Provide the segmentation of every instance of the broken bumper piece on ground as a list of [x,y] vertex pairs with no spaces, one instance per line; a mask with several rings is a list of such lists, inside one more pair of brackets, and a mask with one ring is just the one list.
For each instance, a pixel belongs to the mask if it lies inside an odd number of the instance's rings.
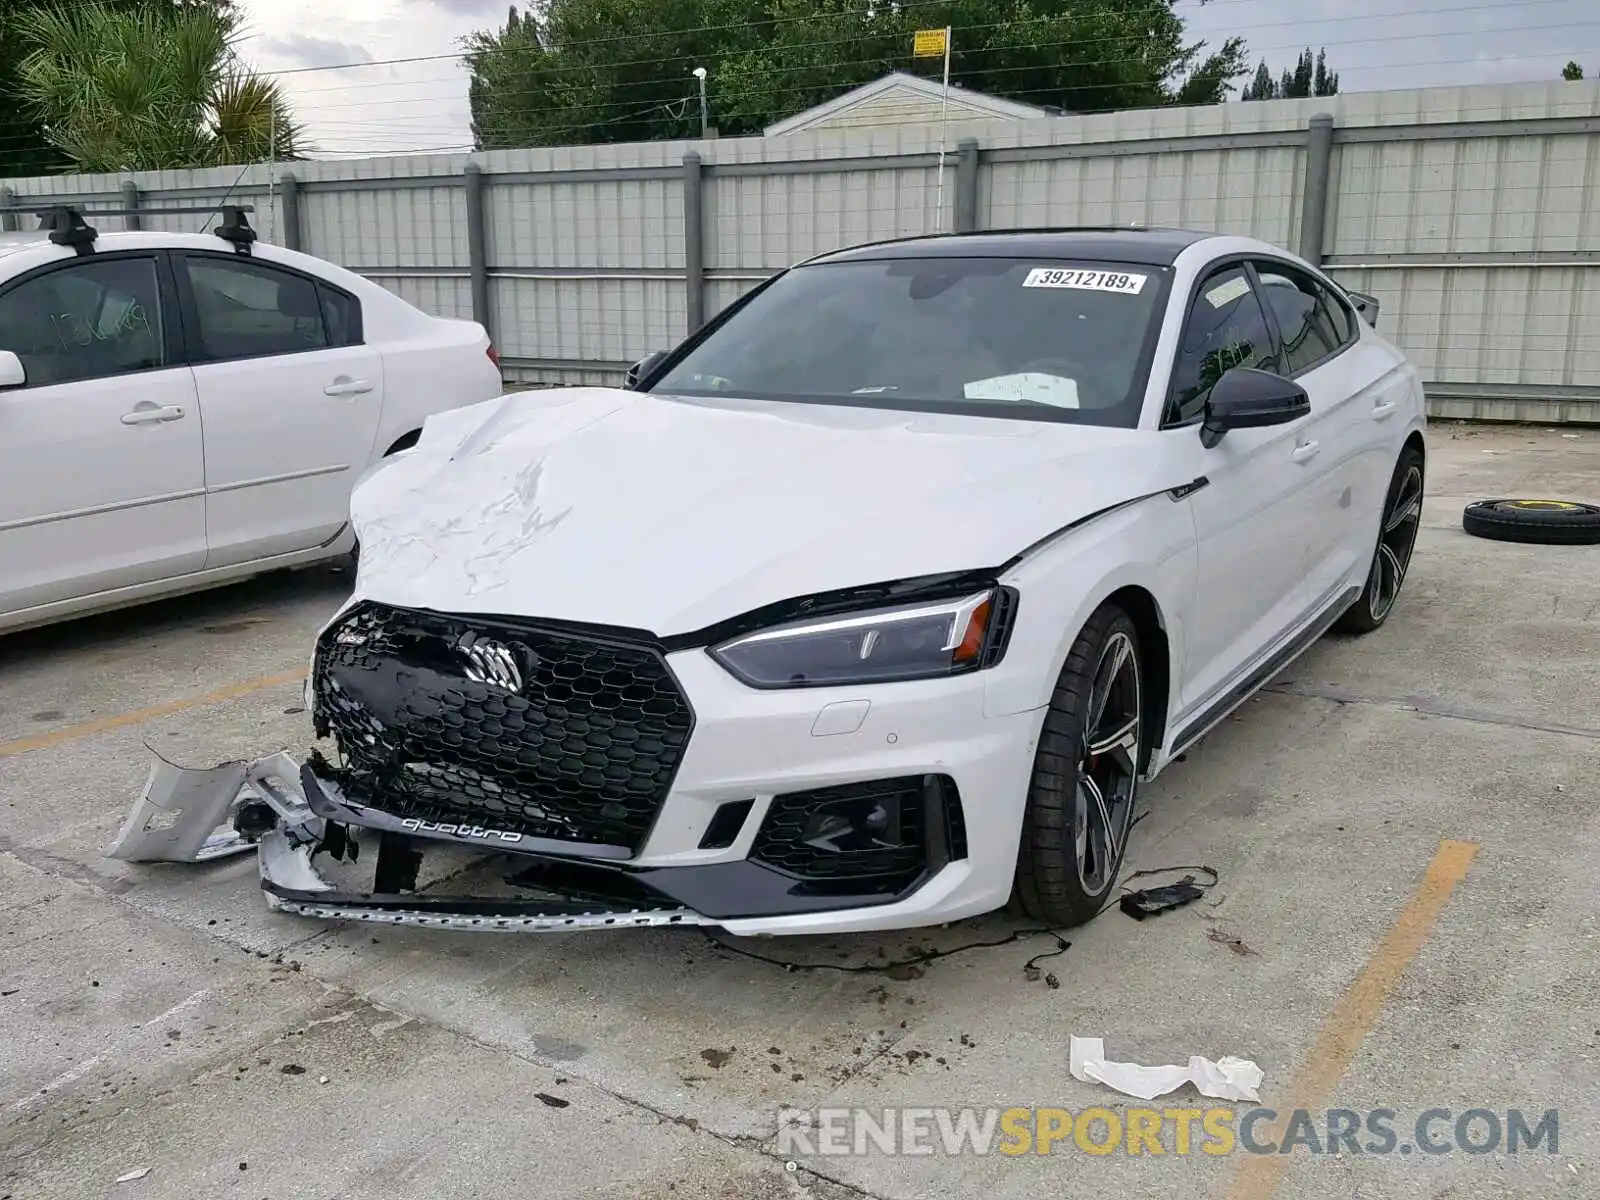
[[[231,763],[208,769],[181,768],[158,757],[144,790],[107,855],[131,863],[201,863],[257,849],[261,884],[270,909],[315,918],[494,932],[536,932],[717,923],[687,908],[646,903],[660,900],[625,876],[503,849],[519,837],[481,828],[400,819],[347,801],[335,782],[319,776],[312,762],[301,765],[282,753],[251,763]],[[423,884],[424,859],[445,860]],[[361,851],[372,845],[362,883]]]

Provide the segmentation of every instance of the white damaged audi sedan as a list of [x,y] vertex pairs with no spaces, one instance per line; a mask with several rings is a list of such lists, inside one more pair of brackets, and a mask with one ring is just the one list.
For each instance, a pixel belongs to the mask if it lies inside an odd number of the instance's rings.
[[[322,752],[299,770],[319,841],[275,830],[263,844],[263,884],[274,907],[310,914],[493,929],[708,923],[738,934],[815,934],[935,925],[1017,904],[1058,928],[1092,919],[1117,885],[1141,783],[1153,778],[1328,630],[1375,631],[1395,606],[1417,536],[1425,467],[1425,403],[1417,370],[1372,324],[1377,308],[1298,257],[1258,240],[1161,229],[1081,229],[941,236],[868,245],[816,257],[761,284],[673,350],[641,362],[625,388],[578,387],[518,394],[430,417],[416,446],[369,475],[351,502],[363,552],[353,597],[318,636],[307,692]],[[523,893],[506,899],[441,895],[416,884],[420,854],[451,843],[514,857]],[[309,867],[328,830],[378,840],[376,887],[339,892]]]

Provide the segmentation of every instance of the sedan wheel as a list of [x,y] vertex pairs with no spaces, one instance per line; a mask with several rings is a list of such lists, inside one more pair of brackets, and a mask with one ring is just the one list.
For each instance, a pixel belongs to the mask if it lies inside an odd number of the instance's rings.
[[1400,456],[1387,494],[1379,536],[1363,593],[1341,619],[1340,628],[1353,633],[1370,632],[1383,624],[1394,607],[1407,574],[1419,531],[1424,488],[1423,458],[1417,450],[1408,446]]
[[1095,917],[1118,879],[1132,825],[1144,730],[1141,665],[1137,629],[1122,609],[1109,605],[1096,612],[1078,638],[1061,673],[1044,722],[1023,824],[1016,880],[1016,898],[1027,915],[1056,927],[1073,927]]

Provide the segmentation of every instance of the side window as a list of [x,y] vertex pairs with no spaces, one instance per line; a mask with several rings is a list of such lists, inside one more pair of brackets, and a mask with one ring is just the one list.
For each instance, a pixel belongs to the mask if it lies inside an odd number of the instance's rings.
[[1331,356],[1354,340],[1350,317],[1339,300],[1313,278],[1282,264],[1264,262],[1256,264],[1263,295],[1272,309],[1282,335],[1283,349],[1283,374],[1290,375],[1305,370]]
[[26,370],[28,386],[42,386],[117,375],[164,366],[161,300],[156,261],[152,258],[91,259],[28,279],[0,295],[0,348],[16,352]]
[[212,361],[301,352],[329,346],[317,285],[307,278],[257,263],[230,258],[186,257],[185,261],[199,323],[200,356]]
[[1221,268],[1202,283],[1187,319],[1174,364],[1163,426],[1184,424],[1202,415],[1209,390],[1226,371],[1239,366],[1277,370],[1277,362],[1265,314],[1241,264]]
[[318,284],[318,290],[329,341],[332,346],[348,346],[361,344],[364,336],[360,301],[354,297],[326,285]]

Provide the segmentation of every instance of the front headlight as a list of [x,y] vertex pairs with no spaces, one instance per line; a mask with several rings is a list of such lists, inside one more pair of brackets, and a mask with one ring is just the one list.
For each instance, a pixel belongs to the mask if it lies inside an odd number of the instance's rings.
[[708,652],[743,683],[762,689],[878,683],[953,676],[995,664],[1003,650],[1016,595],[1007,589],[992,588],[960,598],[802,621],[744,635],[712,647]]

